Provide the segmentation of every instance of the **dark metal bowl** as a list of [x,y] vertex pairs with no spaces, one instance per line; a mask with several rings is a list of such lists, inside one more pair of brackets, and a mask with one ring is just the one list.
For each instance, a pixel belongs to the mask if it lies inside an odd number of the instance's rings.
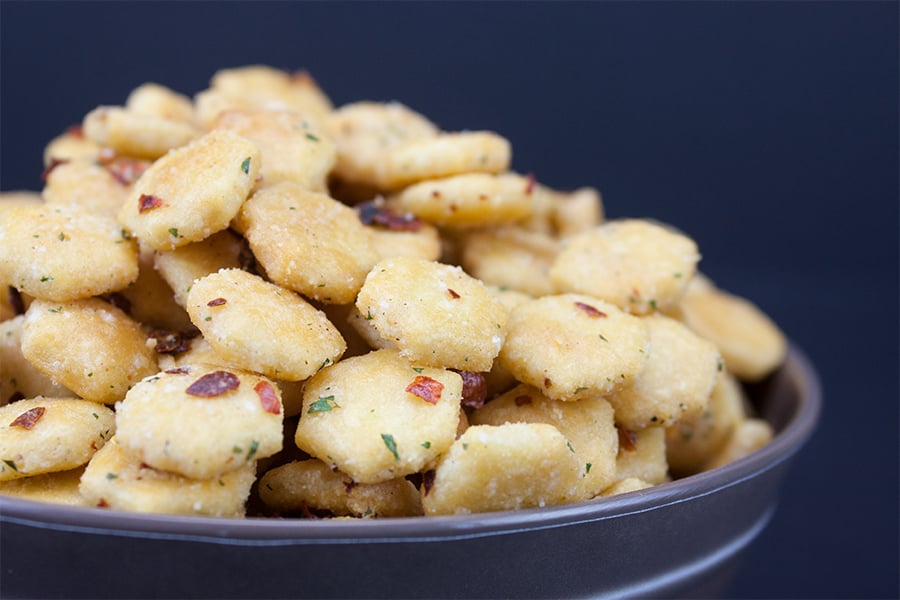
[[601,500],[548,508],[461,516],[345,521],[204,518],[125,513],[93,508],[68,507],[0,497],[0,593],[2,597],[220,598],[331,597],[397,598],[604,597],[703,597],[722,592],[741,552],[765,526],[775,510],[778,487],[791,458],[810,437],[822,405],[817,374],[801,351],[792,345],[784,367],[749,391],[761,415],[775,427],[776,438],[759,452],[721,468],[643,490]]

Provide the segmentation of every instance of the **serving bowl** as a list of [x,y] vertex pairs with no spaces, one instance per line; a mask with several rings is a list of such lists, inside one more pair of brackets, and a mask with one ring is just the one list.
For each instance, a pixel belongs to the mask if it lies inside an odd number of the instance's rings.
[[768,523],[776,507],[779,486],[792,458],[812,434],[822,405],[818,375],[801,350],[792,343],[783,367],[748,390],[755,407],[777,432],[772,442],[753,454],[720,468],[635,492],[594,501],[537,509],[459,516],[359,520],[231,519],[141,514],[39,503],[0,496],[0,593],[1,597],[182,598],[362,597],[366,598],[631,597],[707,597],[722,593],[739,562],[740,553]]

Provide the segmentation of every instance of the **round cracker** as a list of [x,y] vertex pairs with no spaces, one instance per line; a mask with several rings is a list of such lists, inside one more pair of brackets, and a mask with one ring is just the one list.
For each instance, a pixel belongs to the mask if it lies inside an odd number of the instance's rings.
[[639,319],[602,300],[579,294],[563,294],[535,299],[517,306],[510,314],[507,337],[499,356],[500,363],[520,381],[531,384],[553,399],[570,400],[597,395],[607,395],[616,389],[629,384],[644,368],[649,350],[649,335],[645,324]]
[[239,269],[224,269],[196,281],[187,296],[187,308],[191,319],[218,354],[244,369],[262,373],[270,377],[294,381],[306,379],[324,366],[338,361],[346,348],[346,344],[338,331],[325,315],[295,293]]
[[677,305],[690,278],[694,275],[700,256],[693,240],[678,232],[645,220],[632,219],[608,222],[592,229],[570,237],[566,240],[550,271],[550,276],[559,291],[589,294],[612,303],[633,314],[646,314],[659,310],[665,311]]
[[62,302],[99,295],[123,289],[138,277],[138,252],[136,244],[124,235],[120,226],[111,218],[87,212],[77,206],[61,206],[34,205],[16,208],[4,212],[0,225],[0,279],[33,297]]

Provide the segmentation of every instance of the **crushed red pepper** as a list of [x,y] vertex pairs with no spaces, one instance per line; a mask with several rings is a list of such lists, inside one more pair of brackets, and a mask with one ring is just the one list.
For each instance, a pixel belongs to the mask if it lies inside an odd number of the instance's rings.
[[186,374],[190,373],[190,368],[186,366],[182,366],[174,368],[163,371],[168,374]]
[[119,183],[124,186],[131,185],[141,177],[148,167],[147,162],[124,157],[115,157],[110,160],[101,162],[101,164],[112,177]]
[[42,181],[46,183],[49,176],[54,169],[60,165],[69,162],[67,159],[60,159],[52,158],[49,163],[43,171],[41,177]]
[[186,390],[187,394],[200,397],[215,397],[238,388],[240,384],[239,378],[235,375],[229,372],[223,371],[215,371],[202,376],[191,384]]
[[462,377],[463,384],[462,391],[462,404],[469,408],[476,409],[483,406],[487,397],[487,385],[485,375],[479,372],[463,371],[451,369]]
[[533,192],[536,183],[536,179],[533,173],[529,173],[527,176],[527,180],[525,190],[525,194],[530,196]]
[[156,339],[155,349],[157,353],[164,354],[178,354],[187,351],[190,347],[190,342],[189,337],[182,332],[158,329],[152,331],[150,336]]
[[223,305],[227,303],[227,299],[220,297],[208,301],[207,306],[212,307],[219,306]]
[[518,406],[522,406],[530,404],[533,402],[532,398],[528,395],[523,394],[515,397],[513,402]]
[[141,194],[138,200],[138,208],[140,214],[162,206],[163,202],[159,197],[147,194]]
[[425,496],[428,495],[433,487],[435,479],[436,471],[433,469],[423,472],[421,487]]
[[616,426],[618,435],[619,445],[619,452],[626,451],[633,451],[636,449],[637,437],[637,432],[618,426]]
[[253,388],[259,398],[264,411],[277,415],[281,413],[281,404],[272,385],[266,381],[261,381]]
[[604,318],[608,316],[607,314],[592,306],[588,304],[581,302],[575,302],[575,306],[584,312],[589,316],[595,318]]
[[360,219],[363,224],[382,228],[394,231],[418,231],[423,227],[423,222],[417,217],[410,213],[402,214],[374,200],[357,205],[356,209]]
[[453,299],[457,299],[461,297],[459,293],[458,293],[454,290],[448,287],[448,291],[450,295]]
[[426,376],[419,375],[405,388],[406,392],[416,395],[425,401],[431,404],[436,404],[440,398],[444,386],[441,382]]
[[27,430],[31,430],[46,412],[45,407],[37,406],[22,413],[8,425],[11,427],[20,427]]

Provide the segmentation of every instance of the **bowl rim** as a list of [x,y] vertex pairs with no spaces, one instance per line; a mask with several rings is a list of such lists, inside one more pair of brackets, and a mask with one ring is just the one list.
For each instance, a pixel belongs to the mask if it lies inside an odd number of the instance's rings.
[[259,545],[330,544],[421,542],[467,539],[570,526],[616,518],[657,510],[721,491],[775,469],[795,455],[811,436],[821,414],[822,396],[819,376],[806,355],[798,346],[789,341],[785,362],[780,369],[798,391],[797,407],[786,424],[765,447],[725,466],[644,489],[596,500],[547,507],[462,515],[344,520],[283,519],[262,517],[236,518],[136,513],[91,507],[60,505],[0,495],[0,520],[33,527],[116,536],[196,541],[222,544]]

